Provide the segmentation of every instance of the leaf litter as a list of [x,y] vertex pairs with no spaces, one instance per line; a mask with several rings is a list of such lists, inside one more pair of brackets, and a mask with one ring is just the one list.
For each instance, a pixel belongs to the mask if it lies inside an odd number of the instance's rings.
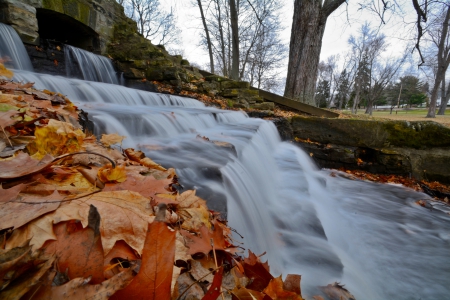
[[[127,149],[120,151],[113,147],[125,138],[116,134],[102,136],[101,140],[83,131],[77,120],[77,108],[63,95],[46,90],[38,91],[32,88],[33,83],[17,83],[0,79],[0,147],[0,276],[0,299],[144,299],[301,299],[300,275],[288,275],[284,283],[281,278],[274,278],[270,273],[268,265],[250,251],[247,259],[242,256],[241,248],[233,245],[230,229],[217,213],[209,211],[205,202],[192,191],[179,192],[180,188],[175,170],[159,165],[139,150]],[[10,72],[0,63],[1,76],[9,76]]]

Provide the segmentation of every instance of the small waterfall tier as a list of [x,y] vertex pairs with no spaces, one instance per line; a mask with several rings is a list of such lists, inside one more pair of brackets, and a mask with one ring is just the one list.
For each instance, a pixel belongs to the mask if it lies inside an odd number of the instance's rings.
[[118,78],[116,74],[113,66],[110,60],[103,56],[94,54],[90,52],[69,45],[65,45],[64,52],[65,50],[66,69],[66,73],[68,77],[72,76],[74,72],[73,67],[77,66],[81,72],[84,80],[115,84],[119,84]]
[[33,69],[31,62],[27,53],[19,37],[13,28],[2,23],[0,23],[0,59],[4,60],[7,67],[15,69],[32,71]]

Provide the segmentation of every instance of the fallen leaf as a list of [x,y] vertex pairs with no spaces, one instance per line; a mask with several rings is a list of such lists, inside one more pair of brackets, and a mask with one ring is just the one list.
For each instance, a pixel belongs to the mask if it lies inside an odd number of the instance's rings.
[[115,271],[119,270],[120,265],[116,267],[111,268],[112,265],[117,264],[116,261],[119,259],[129,261],[137,260],[140,259],[135,250],[133,250],[127,243],[122,240],[118,240],[108,254],[104,259],[104,272],[105,278],[110,278],[116,274]]
[[30,88],[34,86],[34,82],[29,82],[24,84],[20,84],[19,83],[18,88]]
[[121,144],[124,138],[126,138],[125,136],[121,136],[115,133],[113,134],[102,134],[101,142],[104,146],[109,147],[114,144]]
[[245,287],[252,290],[263,291],[274,277],[269,272],[267,263],[263,264],[258,257],[249,250],[249,257],[244,259],[243,268],[244,266],[245,274],[250,280],[250,283]]
[[212,242],[214,245],[215,250],[224,250],[226,249],[224,237],[222,228],[217,224],[218,220],[215,220],[214,228],[211,232],[204,224],[199,230],[199,235],[195,236],[184,230],[180,230],[180,232],[186,239],[186,246],[189,247],[189,253],[192,255],[197,253],[201,253],[208,254],[212,249]]
[[119,183],[124,182],[127,178],[125,167],[124,165],[120,166],[116,166],[114,169],[110,164],[99,169],[97,175],[99,179],[100,180],[104,183],[112,182],[113,183]]
[[216,272],[214,276],[214,278],[212,284],[206,293],[202,300],[216,300],[219,296],[221,293],[221,289],[223,274],[223,266],[221,266]]
[[263,292],[267,295],[272,299],[275,300],[279,299],[294,300],[302,300],[302,297],[294,292],[284,290],[283,286],[283,282],[281,276],[275,278],[273,278],[264,290]]
[[43,246],[46,253],[53,254],[58,258],[58,266],[59,272],[64,272],[68,270],[69,278],[85,277],[90,277],[93,284],[101,283],[104,279],[103,274],[103,252],[100,234],[100,216],[95,206],[90,205],[88,226],[83,229],[80,222],[78,227],[76,221],[60,223],[54,226],[56,241],[50,241]]
[[127,177],[125,181],[118,184],[105,184],[104,191],[111,191],[128,190],[136,192],[140,194],[145,197],[154,197],[158,194],[168,192],[165,187],[174,182],[172,178],[166,178],[158,180],[153,176],[149,175],[145,176],[139,174],[131,173],[127,173]]
[[[195,281],[194,281],[187,271],[178,277],[175,286],[173,290],[172,299],[202,299],[204,296],[204,292],[201,286]],[[182,295],[183,293],[183,297],[179,297]]]
[[3,64],[4,63],[0,63],[0,76],[2,76],[8,78],[12,78],[13,76],[13,72],[7,69]]
[[3,128],[7,127],[16,123],[17,121],[18,120],[12,119],[11,120],[11,116],[15,115],[19,113],[17,110],[8,110],[10,111],[2,112],[0,110],[0,126]]
[[237,298],[235,299],[242,300],[270,300],[270,298],[266,295],[262,293],[257,291],[244,288],[237,288],[237,287],[231,291],[232,295]]
[[293,292],[301,296],[301,286],[300,284],[301,280],[301,276],[296,274],[288,274],[285,279],[283,283],[283,288],[284,290]]
[[163,221],[165,218],[165,206],[163,203],[154,222],[149,224],[142,257],[142,263],[139,272],[129,285],[124,289],[115,294],[111,299],[139,299],[162,300],[170,299],[171,293],[172,272],[173,268],[175,253],[175,231],[170,230]]
[[60,206],[60,202],[64,197],[55,191],[52,195],[44,197],[32,196],[23,197],[22,201],[13,201],[0,203],[0,230],[12,227],[17,228],[41,216],[42,215],[55,210]]
[[319,288],[331,299],[348,300],[355,300],[355,297],[346,289],[341,285],[337,283],[332,283],[334,284],[329,284],[325,286]]
[[5,289],[0,292],[0,298],[5,299],[19,299],[29,291],[34,285],[40,284],[40,280],[43,276],[51,267],[55,259],[54,256],[43,263],[40,264],[33,268],[29,269],[26,273],[15,280]]
[[2,161],[0,161],[0,179],[11,179],[20,177],[41,171],[47,167],[53,162],[54,158],[50,155],[45,155],[41,160],[37,160],[32,158],[27,154],[23,152],[19,152],[13,159]]
[[[102,242],[105,255],[110,251],[118,240],[123,240],[140,254],[143,250],[148,224],[152,222],[154,218],[152,209],[149,200],[137,193],[129,191],[115,191],[113,192],[101,192],[71,201],[70,203],[61,207],[54,213],[55,223],[57,223],[57,218],[64,220],[77,219],[82,222],[83,226],[87,226],[87,217],[89,209],[89,205],[94,205],[98,210],[101,217],[101,228]],[[73,219],[75,212],[78,217]]]
[[127,148],[124,152],[130,160],[138,162],[147,167],[151,169],[161,170],[162,171],[166,171],[167,169],[156,163],[152,160],[149,158],[145,157],[145,154],[141,151],[136,151],[131,148]]
[[85,138],[85,134],[79,129],[75,128],[69,123],[59,121],[52,119],[50,119],[48,124],[43,127],[39,127],[35,129],[35,135],[36,139],[27,146],[30,153],[36,156],[41,157],[48,153],[52,155],[57,156],[68,153],[73,153],[82,150],[83,140]]
[[126,287],[133,278],[133,270],[130,268],[99,284],[95,285],[87,284],[90,282],[90,278],[85,279],[83,278],[76,278],[60,286],[53,286],[43,292],[39,293],[31,299],[36,300],[42,299],[44,300],[51,299],[65,299],[88,300],[106,300],[117,291]]
[[17,197],[20,192],[28,185],[26,184],[21,184],[17,185],[8,189],[3,189],[0,185],[0,203],[3,202],[14,201]]

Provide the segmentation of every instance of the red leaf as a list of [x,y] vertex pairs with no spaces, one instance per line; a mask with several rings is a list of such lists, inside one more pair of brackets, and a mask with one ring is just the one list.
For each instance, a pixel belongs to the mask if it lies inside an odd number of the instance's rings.
[[256,255],[254,255],[249,249],[249,257],[244,259],[243,268],[244,266],[245,274],[250,280],[250,283],[245,287],[252,290],[263,291],[274,277],[269,273],[267,262],[263,264]]
[[216,300],[219,296],[221,293],[221,289],[223,274],[223,266],[221,266],[214,276],[214,278],[212,284],[205,295],[202,299],[203,300]]
[[195,236],[184,230],[180,230],[180,232],[184,237],[188,239],[186,243],[189,248],[189,254],[194,255],[192,254],[201,253],[208,254],[212,249],[211,242],[211,238],[213,241],[215,250],[225,250],[226,248],[224,236],[222,227],[217,223],[219,223],[216,219],[214,223],[214,228],[211,232],[204,224],[200,229],[200,236]]
[[91,282],[95,284],[100,283],[104,280],[103,273],[103,261],[104,257],[100,234],[100,216],[95,206],[91,205],[88,218],[89,222],[87,228],[82,228],[81,223],[73,221],[60,223],[54,226],[54,230],[57,237],[56,241],[47,242],[43,247],[47,253],[55,253],[58,258],[58,265],[59,271],[63,273],[68,270],[69,278],[77,278],[81,277],[86,278],[92,276]]
[[139,273],[127,287],[113,295],[111,299],[130,299],[137,300],[141,299],[158,300],[169,300],[171,295],[171,286],[172,276],[175,254],[175,240],[176,236],[175,231],[171,231],[163,221],[165,218],[165,204],[164,208],[160,208],[157,216],[154,222],[149,224],[146,238],[142,255],[142,263]]

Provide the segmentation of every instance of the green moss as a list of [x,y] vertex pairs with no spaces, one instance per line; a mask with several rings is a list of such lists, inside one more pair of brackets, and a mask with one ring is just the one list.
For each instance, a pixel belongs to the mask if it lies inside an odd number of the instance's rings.
[[43,8],[55,11],[62,13],[64,13],[63,5],[61,0],[43,0],[42,3],[42,8]]
[[230,99],[228,99],[227,102],[227,107],[232,108],[234,106],[234,102]]
[[440,147],[446,147],[450,146],[450,129],[434,122],[383,122],[383,128],[389,132],[388,140],[391,145],[397,146],[417,148]]

